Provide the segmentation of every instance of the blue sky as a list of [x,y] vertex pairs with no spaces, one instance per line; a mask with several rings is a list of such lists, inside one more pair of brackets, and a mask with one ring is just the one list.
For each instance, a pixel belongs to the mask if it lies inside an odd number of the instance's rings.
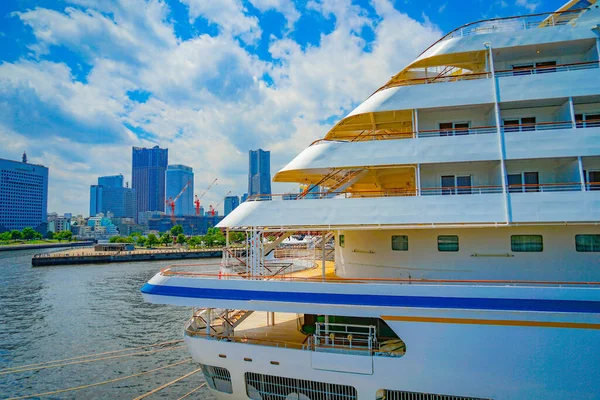
[[[196,174],[196,193],[218,176],[219,184],[207,197],[207,202],[216,202],[229,190],[241,195],[246,189],[247,151],[259,147],[272,150],[272,173],[280,168],[314,140],[323,136],[331,126],[444,33],[474,20],[553,10],[561,6],[563,1],[502,0],[445,1],[387,0],[357,1],[343,0],[243,0],[5,0],[0,3],[0,158],[18,159],[25,149],[30,161],[51,167],[49,211],[88,214],[89,186],[101,175],[123,173],[129,181],[131,170],[131,146],[168,146],[170,163],[192,165]],[[290,188],[275,184],[274,191]]]

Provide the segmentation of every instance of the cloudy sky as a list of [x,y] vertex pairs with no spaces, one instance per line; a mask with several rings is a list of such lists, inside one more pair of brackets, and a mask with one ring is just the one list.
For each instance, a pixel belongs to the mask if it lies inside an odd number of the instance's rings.
[[[193,166],[198,194],[217,176],[219,184],[205,199],[215,203],[229,190],[241,195],[247,188],[248,150],[258,148],[272,150],[272,173],[317,138],[324,136],[328,129],[434,41],[457,26],[476,20],[557,9],[564,1],[508,0],[434,1],[412,0],[297,0],[1,0],[0,11],[0,158],[19,159],[25,149],[31,162],[50,166],[49,211],[88,214],[89,187],[101,175],[123,173],[129,182],[131,173],[131,146],[159,146],[169,148],[169,163]],[[290,188],[274,184],[274,192]]]

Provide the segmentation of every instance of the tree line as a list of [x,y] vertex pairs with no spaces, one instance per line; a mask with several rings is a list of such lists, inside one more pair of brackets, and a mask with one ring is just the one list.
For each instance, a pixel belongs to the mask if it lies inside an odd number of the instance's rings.
[[[27,227],[20,231],[16,230],[6,231],[0,234],[0,241],[12,241],[27,240],[39,240],[43,239],[43,235],[30,227]],[[46,239],[52,239],[60,241],[65,240],[71,241],[73,236],[72,232],[68,230],[55,233],[49,231],[46,235]]]
[[[180,245],[186,245],[190,248],[222,246],[226,244],[226,239],[221,230],[217,228],[209,228],[205,235],[186,236],[183,232],[183,227],[180,225],[176,225],[169,230],[159,235],[151,233],[145,236],[138,232],[135,232],[128,236],[114,236],[109,239],[109,243],[128,243],[143,247],[151,248],[159,245],[168,246],[176,243]],[[239,243],[245,241],[245,234],[241,232],[230,232],[230,243]]]

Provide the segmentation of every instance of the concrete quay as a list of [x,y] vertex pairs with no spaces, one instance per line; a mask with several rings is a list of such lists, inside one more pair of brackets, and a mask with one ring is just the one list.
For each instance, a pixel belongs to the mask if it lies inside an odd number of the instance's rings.
[[78,247],[84,247],[89,246],[95,243],[92,241],[74,241],[70,242],[66,241],[65,242],[51,243],[25,244],[27,243],[16,245],[6,245],[0,246],[0,252],[6,251],[27,250],[32,250],[52,248]]
[[222,257],[222,248],[200,249],[187,250],[183,249],[170,249],[140,250],[113,252],[95,252],[93,248],[85,248],[68,251],[33,255],[32,262],[32,267],[71,265],[94,264],[151,261],[178,260],[212,258],[218,258]]

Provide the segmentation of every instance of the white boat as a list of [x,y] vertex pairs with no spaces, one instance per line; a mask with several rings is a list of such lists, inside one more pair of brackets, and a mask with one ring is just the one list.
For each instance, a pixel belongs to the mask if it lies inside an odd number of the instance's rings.
[[[444,36],[332,128],[323,139],[311,145],[275,175],[274,180],[320,186],[323,193],[310,193],[310,197],[268,194],[247,200],[221,222],[220,228],[247,232],[247,244],[227,249],[219,276],[189,267],[164,269],[141,289],[148,302],[195,307],[193,315],[185,326],[185,340],[193,359],[202,365],[206,381],[218,399],[587,399],[600,399],[600,44],[600,9],[594,0],[569,2],[555,12],[481,21],[465,25]],[[313,239],[303,248],[277,248],[293,232],[309,232]]]

